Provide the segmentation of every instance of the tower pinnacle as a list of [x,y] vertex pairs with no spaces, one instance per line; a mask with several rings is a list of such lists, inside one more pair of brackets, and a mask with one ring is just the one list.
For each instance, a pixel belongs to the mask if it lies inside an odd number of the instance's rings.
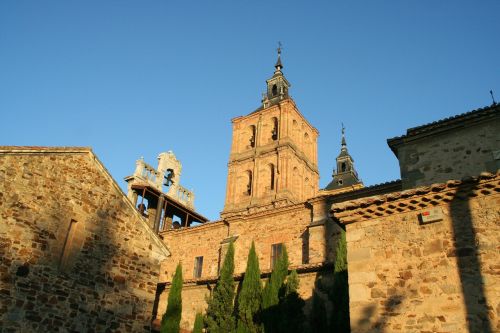
[[281,56],[282,46],[281,42],[278,42],[278,46],[277,50],[278,56],[276,64],[275,63],[276,72],[281,72],[281,70],[283,67],[281,60]]
[[266,80],[267,86],[267,93],[262,100],[264,108],[274,105],[279,104],[283,100],[289,98],[288,91],[290,84],[283,75],[282,70],[283,66],[281,60],[282,45],[281,42],[278,42],[277,55],[277,61],[275,65],[275,70],[273,75],[270,79]]
[[332,190],[355,185],[362,184],[354,167],[354,162],[347,150],[345,135],[345,128],[342,123],[342,130],[341,149],[340,153],[336,159],[337,168],[336,172],[334,169],[333,177],[332,181],[327,185],[326,190]]

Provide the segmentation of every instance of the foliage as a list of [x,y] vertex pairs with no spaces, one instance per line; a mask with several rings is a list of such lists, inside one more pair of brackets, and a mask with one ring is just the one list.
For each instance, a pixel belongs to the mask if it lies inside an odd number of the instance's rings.
[[255,246],[253,242],[248,256],[247,265],[243,281],[241,290],[238,296],[238,313],[237,332],[240,333],[254,333],[262,331],[259,314],[261,309],[262,289],[260,278],[260,272],[258,259],[255,250]]
[[219,280],[213,291],[212,296],[207,302],[208,304],[205,320],[207,327],[207,332],[233,332],[235,328],[235,319],[233,315],[233,304],[235,293],[233,274],[234,270],[234,246],[232,241],[229,245],[220,274]]
[[203,316],[201,313],[197,313],[195,319],[194,325],[192,333],[202,333],[203,325]]
[[346,235],[344,230],[342,230],[337,246],[334,270],[334,277],[333,286],[329,294],[329,298],[332,302],[331,325],[331,330],[336,332],[345,333],[350,332],[349,302],[348,281],[347,256]]
[[288,268],[289,264],[287,252],[285,246],[283,246],[282,254],[279,257],[273,270],[268,282],[265,287],[263,291],[263,301],[262,308],[266,309],[279,303],[280,290],[283,294],[284,283],[288,273]]
[[305,304],[304,300],[300,298],[298,292],[299,280],[297,272],[293,270],[288,277],[285,284],[285,292],[284,296],[280,301],[280,306],[281,314],[280,323],[278,331],[280,332],[295,333],[303,332],[304,328],[305,316],[303,312],[303,307]]
[[311,332],[327,332],[328,328],[328,321],[325,303],[325,300],[320,295],[316,289],[320,288],[316,288],[313,292],[312,301],[312,310],[310,316],[310,324]]
[[285,292],[285,279],[287,278],[289,262],[286,247],[283,245],[283,250],[277,261],[269,279],[263,291],[262,308],[262,321],[263,321],[266,333],[279,332],[282,325],[283,320],[286,315],[283,311],[282,305]]
[[167,308],[165,313],[162,319],[160,331],[162,333],[178,333],[180,329],[180,324],[182,309],[182,300],[181,296],[183,280],[182,275],[182,268],[180,263],[179,263],[174,274],[168,298]]

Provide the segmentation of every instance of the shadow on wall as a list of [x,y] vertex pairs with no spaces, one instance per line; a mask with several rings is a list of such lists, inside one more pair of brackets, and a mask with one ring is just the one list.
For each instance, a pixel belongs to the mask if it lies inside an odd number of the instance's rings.
[[492,332],[491,324],[489,319],[488,310],[488,304],[484,290],[484,280],[482,275],[481,265],[477,246],[478,242],[472,216],[470,198],[475,196],[474,192],[477,188],[478,180],[469,179],[460,183],[456,192],[450,204],[450,211],[452,222],[453,231],[454,253],[447,253],[448,257],[455,256],[457,261],[462,292],[464,299],[466,310],[466,319],[469,332],[481,332],[488,333]]
[[404,299],[404,297],[400,295],[393,295],[384,301],[384,309],[381,315],[375,322],[373,318],[375,311],[375,305],[371,305],[367,306],[363,309],[363,317],[357,321],[355,328],[354,326],[351,331],[360,332],[365,331],[382,333],[386,331],[387,325],[387,320],[393,316],[397,316],[401,314],[397,312]]
[[[155,285],[150,286],[146,276],[153,280],[150,274],[155,264],[147,257],[133,250],[128,243],[130,234],[120,235],[122,228],[136,228],[132,225],[135,219],[125,222],[117,211],[126,208],[121,198],[115,197],[107,202],[110,207],[96,207],[92,214],[74,213],[81,208],[62,201],[48,207],[43,202],[22,204],[23,199],[4,201],[2,209],[13,209],[12,228],[17,232],[0,235],[3,242],[8,242],[8,250],[2,258],[2,266],[7,264],[8,273],[2,277],[2,290],[0,312],[0,332],[57,332],[61,331],[84,332],[110,332],[119,330],[128,332],[149,331],[149,315],[151,311]],[[72,236],[67,222],[76,216],[79,230]],[[16,241],[17,233],[27,238],[22,244]],[[73,244],[79,244],[77,249],[68,248]],[[61,267],[62,257],[65,261]]]
[[[453,238],[453,248],[446,253],[447,257],[455,257],[466,311],[465,318],[468,332],[482,332],[489,333],[493,332],[491,325],[490,318],[494,317],[494,309],[487,299],[485,291],[484,277],[482,273],[480,255],[485,250],[478,246],[477,232],[483,232],[474,225],[475,218],[482,215],[480,202],[471,202],[471,198],[476,197],[477,180],[467,180],[460,183],[455,194],[450,203],[450,213]],[[332,331],[341,332],[387,332],[397,329],[404,329],[404,327],[391,326],[391,318],[401,316],[401,308],[405,300],[412,297],[408,290],[399,287],[392,296],[384,299],[381,298],[379,303],[370,304],[363,309],[361,319],[352,323],[352,327],[342,328],[335,324],[333,319],[336,313],[333,309],[338,292],[332,292],[335,281],[339,279],[338,274],[331,275],[332,271],[325,271],[317,274],[313,297],[307,301],[311,318],[309,322],[311,331],[320,332]],[[433,302],[427,298],[426,302]],[[376,309],[381,305],[383,309]],[[379,317],[375,318],[377,312]],[[328,321],[328,325],[323,324]]]

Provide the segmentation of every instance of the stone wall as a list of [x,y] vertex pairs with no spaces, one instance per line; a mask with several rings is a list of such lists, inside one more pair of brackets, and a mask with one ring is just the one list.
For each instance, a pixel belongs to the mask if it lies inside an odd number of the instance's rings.
[[[265,276],[271,272],[271,249],[273,244],[281,243],[286,246],[291,268],[297,268],[301,280],[299,293],[304,300],[309,301],[320,275],[325,282],[327,274],[319,274],[325,263],[332,262],[334,258],[332,251],[335,246],[332,240],[336,240],[340,228],[327,218],[325,210],[315,213],[319,220],[311,226],[312,211],[313,207],[306,203],[299,204],[276,208],[271,205],[268,209],[260,208],[247,214],[231,216],[224,221],[213,222],[200,226],[163,232],[162,236],[172,253],[171,258],[163,263],[160,280],[168,285],[161,295],[158,310],[158,320],[165,311],[170,284],[177,262],[182,262],[183,274],[185,280],[183,298],[187,302],[183,304],[182,327],[189,330],[194,323],[195,313],[206,309],[205,297],[216,282],[218,271],[224,257],[225,247],[230,239],[234,240],[235,250],[235,278],[240,279],[246,268],[248,252],[254,241],[261,271]],[[203,256],[203,267],[201,279],[193,279],[194,261],[196,256]],[[307,302],[306,312],[311,302]],[[325,206],[320,203],[316,203],[320,207]]]
[[439,122],[434,130],[432,123],[429,130],[410,129],[408,135],[400,139],[393,140],[401,143],[395,144],[401,172],[404,189],[455,179],[459,180],[465,176],[474,176],[484,171],[495,172],[500,168],[500,105],[480,111],[476,111],[474,116],[463,116],[464,119],[457,124],[443,119],[443,123],[449,122],[452,124],[439,126]]
[[159,238],[155,236],[89,148],[36,148],[0,147],[0,248],[2,254],[0,260],[0,332],[112,332],[140,332],[149,331],[154,303],[160,262],[170,254]]
[[[199,280],[197,281],[191,280],[184,283],[182,291],[182,306],[181,329],[188,331],[193,329],[195,317],[198,312],[203,313],[206,311],[207,305],[206,299],[210,296],[216,282],[215,278],[210,280]],[[298,292],[301,298],[306,301],[304,308],[306,315],[311,311],[312,303],[312,290],[316,290],[326,302],[326,306],[330,309],[329,301],[327,300],[327,296],[323,289],[331,287],[333,275],[331,267],[322,272],[310,271],[314,269],[309,268],[302,271],[299,275],[300,284]],[[159,299],[158,316],[155,324],[159,326],[162,314],[165,313],[170,285],[169,283],[161,294]],[[235,287],[237,289],[242,280],[242,275],[235,275],[236,280]],[[267,281],[268,271],[261,280],[263,287]]]
[[332,205],[332,214],[342,223],[346,224],[348,260],[351,328],[351,332],[491,332],[500,330],[500,254],[498,248],[500,241],[500,174],[495,175],[484,173],[481,177],[441,184]]

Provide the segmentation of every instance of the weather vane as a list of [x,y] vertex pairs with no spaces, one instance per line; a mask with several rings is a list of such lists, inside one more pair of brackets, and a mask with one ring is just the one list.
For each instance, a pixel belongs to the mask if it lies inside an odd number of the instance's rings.
[[277,51],[279,56],[280,55],[282,50],[282,44],[279,40],[278,42],[278,46]]
[[341,123],[342,127],[342,135],[346,134],[345,133],[345,128],[343,122]]

